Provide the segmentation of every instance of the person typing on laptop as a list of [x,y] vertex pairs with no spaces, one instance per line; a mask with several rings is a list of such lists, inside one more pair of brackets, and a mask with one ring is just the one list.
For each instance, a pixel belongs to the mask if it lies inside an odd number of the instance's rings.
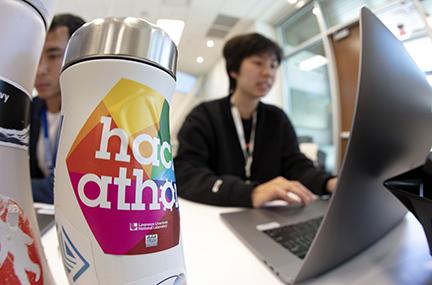
[[336,178],[316,168],[313,163],[300,152],[296,135],[293,126],[284,112],[277,107],[263,103],[261,99],[268,94],[273,85],[282,57],[282,50],[276,43],[257,33],[235,36],[224,45],[223,54],[226,61],[226,69],[229,80],[229,95],[223,98],[203,103],[194,108],[186,119],[178,135],[179,147],[175,162],[178,195],[190,200],[214,205],[227,206],[260,207],[271,200],[283,200],[289,203],[301,203],[308,204],[316,198],[315,194],[327,194],[335,188]]

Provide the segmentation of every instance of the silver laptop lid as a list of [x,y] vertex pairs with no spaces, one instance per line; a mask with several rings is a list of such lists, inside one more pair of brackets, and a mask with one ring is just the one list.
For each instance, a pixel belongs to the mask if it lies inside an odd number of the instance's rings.
[[397,224],[406,212],[403,206],[383,186],[383,181],[390,177],[397,175],[423,163],[432,144],[432,91],[424,75],[406,51],[403,45],[379,20],[370,10],[362,7],[360,20],[361,40],[361,52],[358,91],[355,113],[348,149],[343,163],[337,188],[317,236],[308,253],[296,281],[302,281],[325,272],[357,254],[378,240]]

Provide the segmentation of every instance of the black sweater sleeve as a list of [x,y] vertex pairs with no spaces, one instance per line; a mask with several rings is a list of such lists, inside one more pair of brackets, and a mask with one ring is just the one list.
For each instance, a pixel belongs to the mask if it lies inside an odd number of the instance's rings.
[[212,160],[217,153],[215,152],[217,141],[217,135],[207,110],[202,103],[194,109],[187,117],[178,135],[179,147],[177,155],[174,160],[177,185],[177,189],[180,196],[193,201],[222,206],[237,206],[252,207],[251,192],[258,183],[245,183],[242,178],[232,175],[217,175],[213,169],[212,164]]
[[326,183],[332,177],[329,174],[316,168],[312,161],[305,156],[299,149],[297,137],[294,128],[285,114],[282,114],[284,122],[282,131],[284,135],[283,139],[286,143],[286,148],[283,149],[282,154],[282,160],[283,176],[290,180],[296,180],[300,182],[313,192],[319,195],[328,194],[326,187]]

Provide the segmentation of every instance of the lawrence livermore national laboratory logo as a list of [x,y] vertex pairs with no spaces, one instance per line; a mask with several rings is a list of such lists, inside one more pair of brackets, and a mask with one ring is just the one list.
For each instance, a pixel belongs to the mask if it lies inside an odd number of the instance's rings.
[[89,117],[77,136],[66,158],[66,162],[73,191],[87,222],[100,246],[105,253],[121,255],[151,253],[167,249],[177,245],[179,241],[179,219],[178,204],[169,133],[169,106],[164,97],[146,85],[127,79],[121,79],[107,94]]

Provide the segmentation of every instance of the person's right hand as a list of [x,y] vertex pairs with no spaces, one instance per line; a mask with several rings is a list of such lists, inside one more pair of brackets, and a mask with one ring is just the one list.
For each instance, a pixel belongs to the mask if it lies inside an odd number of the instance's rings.
[[[314,194],[308,189],[298,181],[292,181],[288,180],[280,176],[265,183],[258,185],[252,192],[252,203],[254,208],[260,207],[265,203],[274,200],[283,200],[291,204],[300,202],[306,205],[310,203],[316,199],[316,195]],[[291,195],[287,193],[292,193]]]

